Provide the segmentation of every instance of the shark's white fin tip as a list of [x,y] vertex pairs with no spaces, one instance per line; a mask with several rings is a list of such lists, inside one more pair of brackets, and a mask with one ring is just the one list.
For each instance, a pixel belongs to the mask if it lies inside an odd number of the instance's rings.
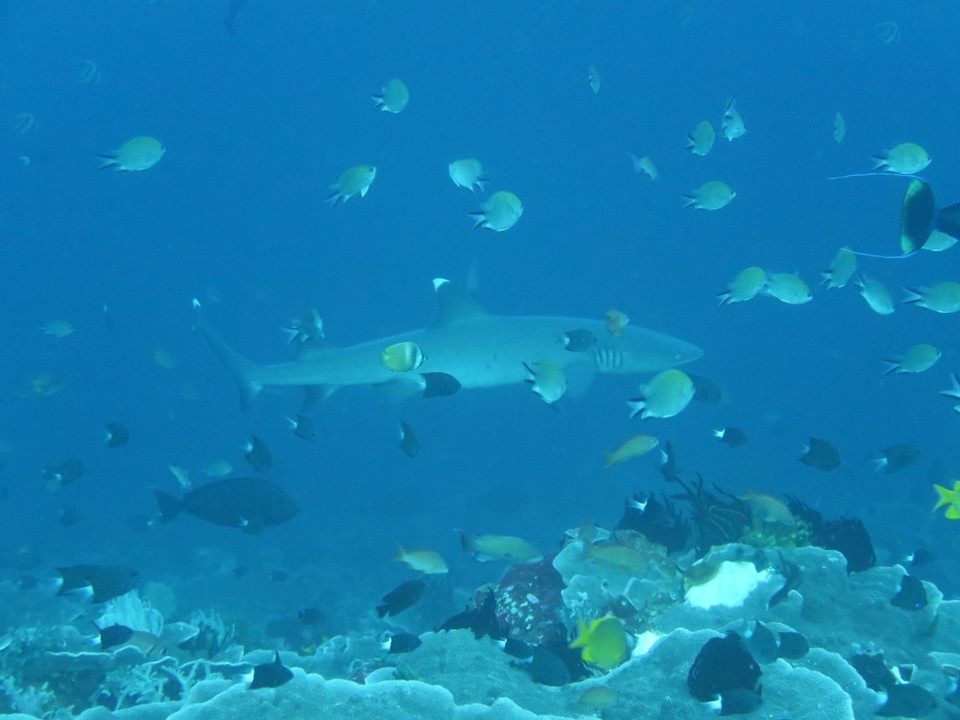
[[451,282],[447,279],[438,277],[433,279],[433,286],[435,291],[438,291],[440,287]]

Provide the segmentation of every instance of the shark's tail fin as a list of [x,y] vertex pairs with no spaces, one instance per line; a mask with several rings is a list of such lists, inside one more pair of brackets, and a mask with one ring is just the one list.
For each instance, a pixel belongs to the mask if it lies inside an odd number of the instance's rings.
[[262,384],[256,380],[258,365],[242,356],[232,349],[209,324],[203,312],[199,301],[194,299],[193,304],[196,321],[196,325],[201,331],[217,356],[230,372],[237,384],[239,391],[241,409],[246,411],[262,388]]

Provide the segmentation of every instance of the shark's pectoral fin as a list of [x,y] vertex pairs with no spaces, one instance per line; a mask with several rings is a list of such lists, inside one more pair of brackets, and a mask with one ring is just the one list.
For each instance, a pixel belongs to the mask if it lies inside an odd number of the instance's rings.
[[392,404],[399,404],[420,393],[424,386],[424,382],[419,374],[409,373],[397,373],[396,377],[386,382],[371,385],[376,393]]
[[307,414],[314,409],[322,402],[328,398],[336,391],[339,386],[333,385],[312,385],[302,387],[305,394],[301,414]]
[[456,378],[449,374],[440,372],[431,372],[427,373],[423,373],[422,377],[425,383],[422,397],[427,398],[451,396],[460,390],[461,384]]
[[565,373],[567,384],[566,396],[574,398],[582,397],[590,388],[596,375],[596,366],[591,362],[589,363],[585,362],[575,364],[566,368]]

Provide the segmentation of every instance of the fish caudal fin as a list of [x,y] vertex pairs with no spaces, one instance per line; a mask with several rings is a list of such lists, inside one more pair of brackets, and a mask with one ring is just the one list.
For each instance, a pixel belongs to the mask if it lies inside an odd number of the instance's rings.
[[157,489],[153,490],[157,502],[160,513],[160,522],[167,522],[176,518],[180,513],[182,509],[182,505],[180,499],[170,494]]
[[215,330],[210,325],[202,311],[199,301],[194,299],[193,304],[197,325],[207,340],[216,355],[229,371],[237,384],[240,396],[241,409],[245,411],[250,406],[257,395],[262,389],[262,384],[253,379],[259,366],[255,363],[245,358],[228,346]]

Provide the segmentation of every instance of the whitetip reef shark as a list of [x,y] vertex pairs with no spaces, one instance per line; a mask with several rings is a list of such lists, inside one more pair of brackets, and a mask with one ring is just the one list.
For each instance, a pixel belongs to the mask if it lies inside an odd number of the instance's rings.
[[[603,321],[579,318],[544,316],[504,316],[491,314],[447,279],[437,278],[433,282],[439,305],[439,317],[427,327],[347,347],[305,346],[294,360],[260,365],[238,354],[210,327],[197,300],[193,300],[198,325],[216,354],[233,376],[240,390],[241,407],[245,409],[264,387],[299,386],[307,391],[307,403],[328,396],[340,387],[363,385],[382,388],[395,395],[411,395],[420,392],[425,397],[449,395],[461,388],[483,388],[526,383],[530,377],[530,367],[545,361],[553,362],[567,373],[583,371],[589,378],[593,373],[626,375],[654,373],[696,360],[704,354],[697,346],[659,332],[627,324],[617,336],[611,333]],[[413,371],[396,372],[382,362],[383,349],[400,342],[414,342],[422,350],[423,363]]]

